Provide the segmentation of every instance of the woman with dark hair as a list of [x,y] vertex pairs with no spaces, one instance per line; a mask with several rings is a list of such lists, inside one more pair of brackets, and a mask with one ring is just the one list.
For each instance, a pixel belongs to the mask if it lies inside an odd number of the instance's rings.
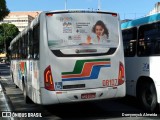
[[104,21],[99,20],[99,22],[98,20],[94,26],[93,25],[92,32],[96,34],[96,37],[94,41],[97,42],[95,41],[101,42],[108,39],[109,35],[108,29],[107,28],[103,22]]

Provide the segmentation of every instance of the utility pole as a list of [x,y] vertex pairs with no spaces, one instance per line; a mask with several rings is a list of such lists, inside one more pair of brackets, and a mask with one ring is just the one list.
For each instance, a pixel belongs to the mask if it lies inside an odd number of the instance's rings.
[[65,10],[67,10],[67,0],[65,0]]
[[98,0],[98,10],[102,9],[101,8],[101,0]]

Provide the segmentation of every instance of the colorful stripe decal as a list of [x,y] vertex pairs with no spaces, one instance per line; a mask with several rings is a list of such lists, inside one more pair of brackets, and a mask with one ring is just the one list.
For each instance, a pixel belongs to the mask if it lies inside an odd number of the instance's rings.
[[27,74],[27,67],[26,62],[19,62],[18,65],[18,76],[19,80],[22,80],[22,76],[26,76]]
[[73,72],[62,72],[62,81],[69,81],[82,80],[97,79],[99,74],[100,69],[103,67],[109,67],[111,66],[110,59],[98,59],[94,60],[80,60],[76,61],[76,62]]

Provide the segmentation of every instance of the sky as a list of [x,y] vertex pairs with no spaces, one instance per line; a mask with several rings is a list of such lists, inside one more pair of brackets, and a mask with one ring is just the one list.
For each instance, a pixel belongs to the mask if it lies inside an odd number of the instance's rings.
[[[67,1],[67,9],[84,9],[97,10],[98,8],[98,0],[6,0],[7,5],[8,9],[12,12],[19,11],[41,11],[60,10],[64,10],[65,8],[65,1]],[[144,16],[152,10],[157,2],[159,2],[159,0],[100,0],[100,6],[101,10],[105,11],[116,12],[120,14],[120,18],[123,20],[124,19],[132,19],[139,18]]]

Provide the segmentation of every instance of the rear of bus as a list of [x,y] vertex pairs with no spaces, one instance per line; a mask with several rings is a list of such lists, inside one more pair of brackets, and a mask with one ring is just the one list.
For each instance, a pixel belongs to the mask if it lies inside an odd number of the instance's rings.
[[119,19],[119,15],[115,13],[86,11],[64,11],[60,12],[54,12],[42,13],[41,18],[41,25],[40,34],[41,36],[40,43],[40,92],[41,104],[52,104],[83,101],[95,100],[112,98],[121,97],[125,97],[125,84],[124,63],[123,46],[120,27]]

